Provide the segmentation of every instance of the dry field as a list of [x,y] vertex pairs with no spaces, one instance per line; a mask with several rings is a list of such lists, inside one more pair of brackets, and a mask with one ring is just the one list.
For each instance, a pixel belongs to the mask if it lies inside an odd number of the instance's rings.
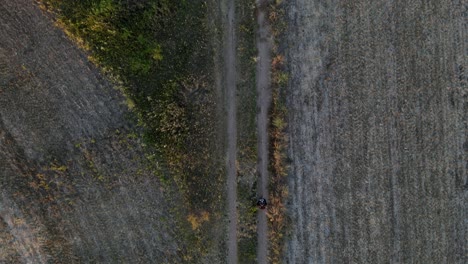
[[178,209],[168,198],[169,193],[147,165],[141,144],[134,133],[134,124],[125,117],[131,114],[126,110],[125,101],[118,91],[103,79],[98,69],[88,61],[86,55],[75,46],[32,1],[24,0],[13,1],[1,0],[0,5],[0,224],[0,263],[7,263],[148,263],[157,258],[165,262],[180,262],[186,248],[178,234],[176,216]]
[[365,0],[349,1],[285,0],[288,27],[281,46],[287,56],[288,72],[290,79],[287,91],[289,147],[288,153],[290,160],[288,213],[292,224],[286,245],[285,263],[467,263],[467,207],[468,201],[467,150],[467,74],[466,2],[441,0],[417,1]]

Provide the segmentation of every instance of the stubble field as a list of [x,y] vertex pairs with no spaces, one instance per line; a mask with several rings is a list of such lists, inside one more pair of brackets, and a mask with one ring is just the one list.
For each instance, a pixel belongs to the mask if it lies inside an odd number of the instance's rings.
[[287,91],[289,147],[288,154],[290,159],[288,211],[292,224],[286,244],[285,263],[465,263],[467,259],[467,188],[466,153],[468,145],[466,138],[467,125],[466,28],[463,17],[467,7],[462,1],[298,1],[285,2],[288,25],[282,48],[287,55],[288,72],[290,79]]

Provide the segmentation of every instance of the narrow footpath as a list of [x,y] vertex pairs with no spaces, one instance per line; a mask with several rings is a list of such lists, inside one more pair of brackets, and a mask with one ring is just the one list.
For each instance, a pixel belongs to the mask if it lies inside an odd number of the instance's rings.
[[[268,150],[268,114],[271,101],[271,78],[270,74],[271,48],[271,41],[270,28],[268,23],[267,8],[267,0],[257,0],[257,14],[258,30],[256,40],[256,44],[258,52],[256,74],[256,85],[258,97],[257,102],[257,109],[259,109],[257,116],[258,148],[258,168],[259,176],[257,190],[258,197],[265,197],[268,201],[268,163],[269,159]],[[257,216],[257,237],[258,241],[257,254],[257,263],[267,263],[268,249],[268,241],[267,218],[265,210],[259,210]]]
[[236,80],[237,76],[236,71],[236,55],[235,14],[235,9],[234,0],[228,0],[226,28],[227,30],[226,45],[224,53],[225,69],[225,81],[227,113],[227,161],[226,165],[227,177],[228,207],[228,217],[229,221],[228,232],[228,254],[227,259],[228,263],[237,264],[238,260],[237,231],[237,223],[238,219],[237,210],[237,173],[236,168],[237,144],[237,120]]

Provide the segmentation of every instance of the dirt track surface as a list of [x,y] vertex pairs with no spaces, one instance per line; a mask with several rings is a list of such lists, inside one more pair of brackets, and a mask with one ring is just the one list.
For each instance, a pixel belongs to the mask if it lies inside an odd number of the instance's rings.
[[293,0],[286,3],[288,27],[284,44],[291,79],[287,89],[290,170],[288,213],[292,220],[291,231],[286,244],[284,263],[467,263],[468,232],[466,223],[468,207],[467,143],[467,100],[466,21],[463,16],[467,9],[466,2],[438,0],[422,1],[317,1]]
[[[262,197],[268,199],[268,182],[269,174],[268,170],[269,160],[268,150],[269,146],[268,135],[268,123],[269,125],[268,113],[271,102],[271,92],[270,69],[271,61],[270,57],[271,47],[271,41],[270,28],[268,24],[267,9],[267,2],[262,0],[257,2],[257,21],[258,25],[256,41],[258,54],[257,59],[256,77],[257,99],[257,109],[259,110],[257,114],[257,126],[258,140],[257,144],[258,152],[258,162],[257,169],[259,176],[257,187],[257,193],[258,197]],[[268,235],[266,210],[259,210],[257,214],[257,263],[267,263],[268,247]]]
[[238,262],[237,227],[238,216],[237,213],[237,170],[236,166],[237,150],[237,119],[236,80],[237,76],[236,67],[236,37],[235,9],[234,0],[227,1],[226,44],[224,53],[225,69],[225,78],[226,82],[225,87],[227,115],[227,164],[226,169],[227,173],[228,209],[228,216],[229,220],[228,231],[228,254],[227,259],[228,263],[234,264]]

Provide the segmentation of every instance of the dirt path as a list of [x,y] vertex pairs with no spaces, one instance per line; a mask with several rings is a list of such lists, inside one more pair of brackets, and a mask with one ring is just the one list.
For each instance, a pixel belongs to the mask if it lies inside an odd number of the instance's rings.
[[234,0],[228,1],[227,14],[227,30],[226,47],[224,55],[226,75],[226,92],[227,114],[227,165],[226,163],[227,177],[228,205],[229,222],[228,231],[228,263],[238,263],[237,232],[237,184],[236,162],[237,150],[237,126],[236,122],[237,118],[236,112],[237,110],[236,103],[236,50],[235,19],[235,11]]
[[[227,30],[226,47],[224,57],[225,62],[226,78],[227,128],[227,179],[229,224],[228,231],[228,263],[238,263],[237,229],[237,181],[236,164],[237,148],[237,118],[236,113],[237,109],[236,94],[236,80],[237,76],[236,67],[236,58],[235,11],[234,0],[227,2]],[[268,198],[267,188],[268,184],[268,110],[271,102],[270,79],[270,52],[271,46],[266,12],[267,2],[263,0],[257,2],[257,19],[258,23],[257,42],[258,55],[256,88],[258,95],[257,106],[259,110],[257,117],[258,141],[258,169],[260,176],[258,182],[258,196]],[[267,241],[267,219],[265,211],[259,211],[257,218],[258,224],[257,235],[258,239],[257,258],[257,263],[267,263],[268,242]]]
[[[257,188],[259,197],[263,197],[268,199],[268,193],[267,189],[268,185],[268,111],[271,100],[270,77],[270,49],[271,47],[269,29],[266,10],[267,4],[266,0],[261,0],[257,2],[257,20],[258,24],[257,41],[258,58],[256,73],[256,84],[258,96],[257,103],[257,109],[259,109],[257,116],[258,144],[258,171],[260,175]],[[257,255],[257,263],[267,263],[268,242],[267,239],[268,234],[267,229],[267,219],[265,211],[259,209],[257,216],[257,236],[258,240]]]

